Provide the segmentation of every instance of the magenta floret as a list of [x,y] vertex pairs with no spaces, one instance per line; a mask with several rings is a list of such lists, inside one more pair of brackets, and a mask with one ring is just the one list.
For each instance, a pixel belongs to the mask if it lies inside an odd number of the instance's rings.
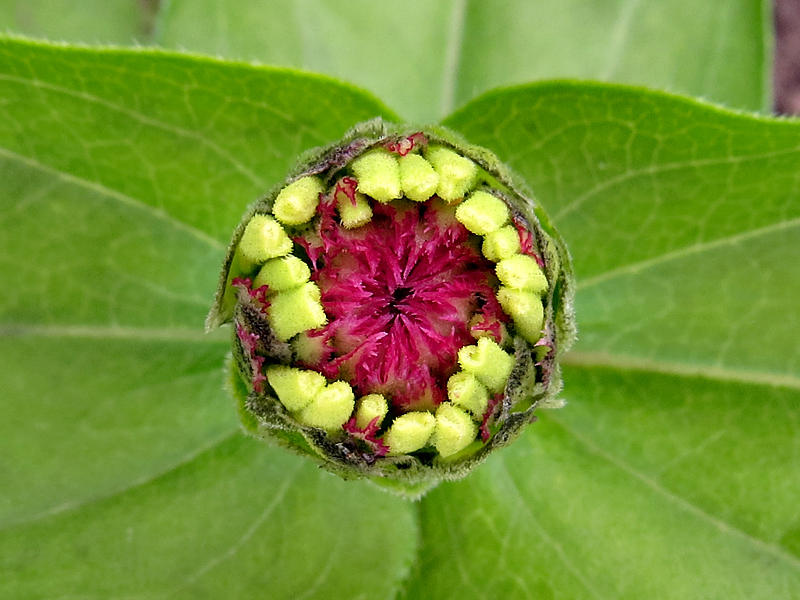
[[536,252],[534,248],[535,243],[534,241],[533,234],[520,222],[516,219],[514,219],[514,225],[518,232],[520,243],[521,253],[530,256],[535,259],[540,268],[544,269],[545,265],[544,260]]
[[490,439],[491,435],[490,427],[497,417],[502,402],[503,396],[502,394],[495,394],[489,401],[487,408],[483,415],[482,421],[479,430],[479,435],[484,443]]
[[358,184],[357,180],[351,177],[343,177],[337,184],[333,196],[334,197],[341,192],[348,198],[353,206],[356,206],[357,202],[356,193]]
[[257,307],[266,316],[266,310],[270,304],[267,298],[268,290],[268,286],[263,285],[255,289],[251,289],[252,282],[250,278],[240,278],[236,277],[231,281],[231,285],[239,291],[240,302],[248,302]]
[[359,440],[365,444],[371,453],[366,456],[378,457],[382,457],[389,453],[389,448],[378,435],[380,428],[380,417],[376,417],[371,420],[365,428],[359,428],[356,423],[356,417],[352,417],[348,422],[343,425],[343,429],[355,440]]
[[[572,283],[569,258],[560,239],[530,200],[519,193],[517,182],[488,150],[469,146],[436,129],[421,132],[372,121],[361,126],[340,143],[314,152],[287,180],[288,184],[312,176],[322,185],[314,215],[301,223],[281,224],[283,234],[293,241],[293,249],[283,240],[281,262],[243,260],[240,241],[253,216],[273,213],[277,191],[257,202],[238,229],[226,259],[215,305],[206,322],[209,329],[231,321],[235,326],[232,384],[248,432],[273,439],[303,454],[317,457],[325,467],[345,477],[369,477],[386,488],[416,496],[441,479],[458,479],[536,419],[533,410],[559,392],[561,383],[557,360],[575,336],[572,321]],[[506,315],[497,297],[501,290],[496,261],[484,257],[485,237],[470,231],[456,218],[457,206],[478,191],[487,192],[506,203],[519,241],[518,251],[537,260],[549,284],[541,295],[544,318],[542,335],[533,339],[526,333],[540,327],[538,313]],[[265,373],[280,365],[292,368],[294,393],[314,406],[314,420],[301,410],[289,409]],[[461,181],[461,195],[443,199],[435,193],[445,180],[444,191]],[[366,155],[378,157],[366,172],[355,168],[355,161]],[[444,402],[464,403],[471,414],[440,408]],[[440,160],[426,148],[444,149],[449,162]],[[382,394],[381,404],[361,402],[369,394]],[[424,164],[427,159],[436,176],[416,173]],[[380,414],[362,428],[357,416]],[[286,323],[292,323],[291,336],[276,336]],[[256,276],[276,284],[252,288]],[[417,180],[428,182],[419,194]]]
[[453,218],[452,209],[439,200],[426,205],[400,203],[389,205],[375,204],[373,221],[355,231],[346,230],[330,216],[322,215],[317,229],[303,245],[315,251],[317,244],[324,249],[324,264],[314,263],[313,279],[318,283],[329,324],[310,335],[321,337],[327,351],[319,362],[310,366],[332,379],[346,379],[359,394],[380,393],[386,395],[399,411],[431,409],[446,400],[446,381],[457,369],[457,353],[460,348],[474,342],[469,323],[474,314],[484,314],[488,324],[508,319],[495,299],[492,266],[480,253],[465,227]]
[[417,132],[406,137],[394,140],[391,140],[384,145],[386,149],[399,155],[400,156],[405,156],[417,147],[422,146],[426,146],[428,143],[427,137],[421,132]]
[[263,372],[263,366],[266,358],[257,354],[258,344],[260,337],[256,334],[247,332],[241,324],[237,322],[236,327],[237,335],[249,359],[252,372],[252,383],[254,391],[258,393],[263,393],[266,377]]

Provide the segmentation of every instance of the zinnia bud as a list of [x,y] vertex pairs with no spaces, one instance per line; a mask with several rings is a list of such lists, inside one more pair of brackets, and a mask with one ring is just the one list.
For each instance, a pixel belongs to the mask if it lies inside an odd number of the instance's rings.
[[443,129],[405,130],[377,120],[358,126],[340,143],[311,153],[285,183],[251,207],[233,237],[207,328],[233,321],[234,338],[231,383],[245,428],[254,435],[276,441],[347,478],[365,477],[403,494],[418,495],[441,480],[463,477],[492,451],[512,440],[533,417],[536,406],[556,405],[561,382],[557,359],[573,341],[572,278],[567,251],[543,212],[514,176],[486,149],[470,146]]

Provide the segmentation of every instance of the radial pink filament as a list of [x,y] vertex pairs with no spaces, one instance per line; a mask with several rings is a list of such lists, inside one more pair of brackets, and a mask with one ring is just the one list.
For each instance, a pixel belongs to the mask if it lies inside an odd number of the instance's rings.
[[479,253],[477,240],[454,218],[452,209],[437,199],[424,204],[397,202],[390,205],[375,204],[373,220],[357,230],[344,230],[330,212],[322,212],[316,232],[309,235],[302,245],[311,250],[321,246],[324,250],[313,276],[322,291],[322,303],[329,320],[325,327],[310,334],[322,338],[326,351],[318,363],[309,365],[329,378],[348,380],[359,394],[383,393],[398,411],[429,409],[446,400],[446,380],[458,370],[457,353],[462,346],[475,343],[470,331],[470,321],[477,313],[490,322],[508,321],[495,299],[493,266]]
[[236,329],[237,335],[242,345],[251,364],[253,389],[258,393],[262,393],[266,379],[262,369],[265,359],[264,357],[257,354],[259,336],[256,334],[248,333],[240,323],[236,323]]

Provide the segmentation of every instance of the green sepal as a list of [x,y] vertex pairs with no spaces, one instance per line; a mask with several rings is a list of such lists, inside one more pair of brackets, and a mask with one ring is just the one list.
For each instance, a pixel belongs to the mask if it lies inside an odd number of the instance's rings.
[[[562,383],[558,359],[574,342],[576,330],[573,312],[574,280],[570,257],[563,241],[526,186],[488,150],[468,144],[459,136],[441,127],[422,128],[396,125],[376,119],[357,125],[337,144],[309,151],[300,160],[300,164],[287,176],[286,183],[307,175],[319,175],[326,186],[332,185],[352,159],[371,149],[383,148],[387,142],[397,141],[422,130],[431,144],[450,148],[472,160],[479,168],[475,189],[489,189],[508,204],[513,221],[525,227],[533,236],[533,250],[543,260],[548,286],[542,298],[544,305],[544,335],[535,346],[518,335],[513,336],[514,365],[499,406],[487,426],[492,435],[487,442],[476,441],[446,460],[427,448],[410,455],[388,456],[370,462],[348,449],[346,432],[330,434],[318,428],[303,426],[283,407],[268,386],[263,393],[255,393],[247,382],[252,380],[249,362],[234,334],[234,367],[241,374],[232,390],[237,399],[244,427],[251,435],[280,444],[299,454],[310,457],[330,471],[346,479],[367,478],[382,488],[412,499],[417,498],[443,480],[456,480],[465,476],[493,452],[514,440],[528,424],[536,421],[535,408],[559,406]],[[252,206],[235,232],[223,268],[215,303],[206,322],[209,329],[238,318],[253,323],[237,304],[229,282],[236,276],[248,276],[237,260],[236,248],[245,224],[254,213],[269,214],[276,195],[285,186],[284,181]],[[270,340],[270,332],[262,330],[267,341],[266,360],[289,365],[296,358],[289,345]]]

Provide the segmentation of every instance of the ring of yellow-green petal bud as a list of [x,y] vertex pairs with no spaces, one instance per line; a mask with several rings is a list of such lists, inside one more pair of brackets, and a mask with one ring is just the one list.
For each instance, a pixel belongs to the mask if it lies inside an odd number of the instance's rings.
[[[535,407],[553,402],[561,387],[557,358],[573,341],[572,284],[569,259],[562,241],[519,180],[485,149],[473,148],[443,129],[405,130],[375,120],[352,131],[340,144],[314,152],[280,187],[254,206],[234,235],[208,328],[232,321],[235,326],[232,384],[248,432],[272,439],[346,477],[365,477],[407,495],[417,495],[441,479],[461,477],[495,449],[509,442],[531,421]],[[442,263],[440,275],[434,262],[408,264],[384,278],[392,281],[382,302],[394,312],[412,311],[405,323],[434,320],[412,335],[416,348],[405,358],[396,347],[374,345],[399,333],[369,329],[385,317],[364,320],[379,296],[384,259],[417,260],[437,253],[467,262]],[[410,274],[422,271],[433,283],[415,283]],[[450,300],[432,300],[436,294],[454,294]],[[439,339],[450,329],[452,341]],[[360,247],[376,254],[359,255]],[[404,251],[396,244],[412,242]],[[393,380],[406,372],[408,380]]]
[[280,224],[270,215],[257,214],[248,222],[238,246],[239,251],[243,258],[255,264],[261,264],[270,259],[287,255],[292,249],[292,242]]
[[487,234],[484,238],[482,246],[482,252],[486,258],[494,262],[498,262],[520,253],[521,249],[518,231],[510,225],[499,228]]
[[401,197],[402,193],[400,170],[397,157],[384,149],[379,148],[371,151],[354,160],[351,166],[358,182],[358,192],[371,197],[380,202],[385,203]]
[[324,190],[322,181],[318,177],[308,176],[295,181],[280,191],[273,207],[273,213],[280,222],[287,225],[299,225],[308,222],[315,215],[319,202],[319,196]]

